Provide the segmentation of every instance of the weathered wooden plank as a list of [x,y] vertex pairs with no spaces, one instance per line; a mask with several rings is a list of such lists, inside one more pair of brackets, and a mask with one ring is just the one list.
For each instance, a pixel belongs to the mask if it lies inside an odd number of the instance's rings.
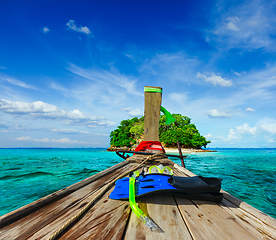
[[0,238],[19,239],[23,239],[31,236],[35,234],[35,237],[32,239],[39,239],[40,237],[45,235],[45,230],[42,228],[47,228],[46,232],[53,232],[57,229],[77,212],[86,205],[89,201],[95,197],[98,193],[106,184],[114,179],[122,173],[128,171],[138,164],[129,164],[116,171],[104,176],[96,181],[91,183],[67,196],[45,207],[40,209],[36,212],[10,225],[3,228],[0,233]]
[[[234,220],[239,222],[239,224],[243,224],[245,228],[250,229],[250,231],[255,233],[259,238],[270,239],[276,239],[276,220],[255,208],[247,204],[241,200],[236,198],[230,194],[222,190],[221,191],[224,195],[222,202],[217,204],[219,206],[225,211],[232,216]],[[179,166],[180,165],[174,165],[177,175],[196,176],[193,173]]]
[[[241,200],[235,197],[227,192],[223,190],[220,191],[223,193],[225,199],[229,202],[238,207],[244,211],[251,214],[251,215],[260,220],[265,224],[268,225],[275,230],[276,230],[276,219],[273,218],[259,210]],[[276,239],[276,236],[275,237]]]
[[0,217],[0,228],[1,228],[7,224],[8,224],[21,218],[22,217],[27,215],[48,204],[61,198],[94,181],[109,173],[114,171],[124,166],[130,162],[126,160],[126,161],[120,163],[90,177],[70,186],[63,189],[38,200],[20,208],[13,211]]
[[139,220],[135,214],[131,213],[130,221],[129,222],[124,239],[127,240],[146,240],[185,239],[192,239],[190,234],[182,218],[178,208],[173,197],[169,195],[156,195],[145,197],[139,200],[139,206],[143,211],[146,214],[160,227],[162,231],[158,232],[152,232]]
[[103,239],[107,240],[112,239],[116,240],[121,239],[125,229],[130,212],[130,207],[128,201],[122,201],[109,199],[108,197],[112,190],[108,191],[100,201],[75,225],[63,235],[60,239],[77,239],[81,240],[92,239],[98,240]]
[[102,189],[99,189],[86,198],[73,208],[65,212],[61,215],[51,221],[50,222],[39,229],[32,235],[27,239],[48,239],[53,233],[59,229],[72,218],[83,208],[92,200],[94,199],[101,190]]
[[[72,212],[76,208],[84,202],[85,205],[89,199],[89,194],[93,198],[95,191],[94,192],[90,190],[90,186],[86,186],[77,192],[75,192],[51,204],[40,209],[36,212],[10,225],[3,228],[0,233],[0,238],[8,237],[10,239],[24,239],[30,237],[38,231],[45,226],[50,225],[56,219],[67,216],[67,214]],[[91,183],[91,185],[95,185],[95,183]],[[98,187],[102,187],[102,183],[101,185]],[[105,178],[108,179],[108,177]]]
[[[162,93],[156,92],[145,92],[144,111],[144,137],[144,141],[159,141],[159,125],[160,113],[160,109],[162,98]],[[150,87],[153,88],[159,89],[163,89],[159,87]]]
[[257,230],[263,238],[264,239],[276,239],[276,231],[275,229],[276,225],[272,226],[266,224],[259,219],[247,212],[233,204],[225,199],[223,199],[221,203],[218,204],[223,208],[223,209],[236,218],[244,222],[245,225],[250,226],[250,228],[253,228]]
[[[276,219],[273,218],[257,209],[248,204],[241,200],[233,196],[227,192],[223,190],[220,191],[224,194],[224,199],[236,206],[236,208],[241,210],[241,213],[239,214],[243,214],[244,211],[251,215],[253,219],[259,219],[262,223],[267,225],[276,230]],[[181,172],[186,176],[196,176],[195,174],[184,168],[176,164],[175,163],[174,168],[177,170],[178,174],[181,174]]]
[[[51,223],[44,228],[38,233],[44,236],[42,237],[50,237],[53,233],[59,229],[72,218],[76,216],[79,212],[81,210],[85,208],[88,203],[96,197],[102,190],[101,188],[100,190],[88,199],[86,199],[87,204],[85,205],[82,202],[82,206],[77,209],[73,212],[72,213],[68,213],[60,218],[55,220],[53,223]],[[127,172],[132,169],[132,168],[137,166],[137,164],[131,165],[133,164],[129,164],[129,169],[122,169],[125,171],[123,171],[124,173]],[[110,183],[107,181],[101,181],[106,185],[108,185]],[[32,239],[37,239],[37,234],[35,234]],[[94,205],[92,209],[97,208],[98,204],[97,206]],[[113,180],[113,176],[111,180],[110,178],[109,181],[111,181]],[[46,235],[43,235],[44,232]]]
[[194,176],[198,176],[187,169],[185,168],[184,168],[177,164],[174,164],[173,167],[180,172],[181,172],[186,176],[190,176],[188,177]]
[[215,203],[203,201],[192,201],[187,199],[176,197],[176,201],[184,219],[194,239],[230,239],[237,240],[252,239],[250,240],[258,239],[262,239],[258,231],[243,224],[243,222],[231,215],[225,211]]

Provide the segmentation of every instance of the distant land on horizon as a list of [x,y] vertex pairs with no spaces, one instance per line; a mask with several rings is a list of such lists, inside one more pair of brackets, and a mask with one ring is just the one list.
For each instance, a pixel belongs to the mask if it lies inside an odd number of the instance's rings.
[[[108,149],[105,147],[63,147],[65,148],[61,147],[20,147],[4,148],[0,147],[0,149]],[[262,147],[258,148],[254,147],[238,147],[240,148],[234,147],[215,147],[211,148],[204,148],[203,150],[221,149],[269,149],[276,149],[276,147],[274,148]],[[191,149],[189,148],[180,148],[183,149]],[[175,149],[177,149],[176,147]]]

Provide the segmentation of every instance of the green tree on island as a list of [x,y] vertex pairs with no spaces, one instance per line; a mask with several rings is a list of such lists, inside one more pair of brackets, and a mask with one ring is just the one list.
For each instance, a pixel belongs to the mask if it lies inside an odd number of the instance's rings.
[[[207,141],[205,137],[201,136],[195,125],[191,123],[191,119],[187,116],[183,116],[180,114],[171,114],[176,120],[172,123],[168,125],[165,124],[165,115],[160,116],[159,129],[159,133],[160,141],[164,147],[177,147],[177,140],[185,148],[197,148],[206,147],[208,143],[211,143],[211,141]],[[121,147],[125,146],[129,148],[134,147],[135,144],[139,143],[142,139],[144,131],[144,117],[138,118],[136,117],[131,119],[123,120],[120,124],[115,130],[110,133],[110,143],[111,147]]]

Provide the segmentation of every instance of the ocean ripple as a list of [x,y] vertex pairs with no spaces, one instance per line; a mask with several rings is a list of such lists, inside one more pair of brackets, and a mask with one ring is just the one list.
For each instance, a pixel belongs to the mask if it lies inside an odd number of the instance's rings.
[[7,175],[0,177],[0,180],[8,180],[12,179],[27,178],[33,178],[43,176],[55,175],[54,174],[47,172],[32,172],[34,173],[30,173],[19,175]]

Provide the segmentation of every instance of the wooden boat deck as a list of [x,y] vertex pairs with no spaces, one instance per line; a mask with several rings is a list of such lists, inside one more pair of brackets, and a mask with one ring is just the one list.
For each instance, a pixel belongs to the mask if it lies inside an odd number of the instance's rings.
[[[185,199],[171,195],[160,195],[148,196],[137,200],[139,207],[163,230],[159,232],[151,232],[131,211],[128,201],[112,200],[108,198],[113,186],[76,223],[71,225],[67,231],[61,235],[58,239],[143,239],[152,240],[161,239],[231,239],[239,240],[250,239],[276,239],[276,220],[242,201],[223,191],[224,198],[221,203]],[[106,185],[123,173],[129,171],[147,157],[134,155],[121,163],[71,186],[50,195],[10,213],[0,217],[0,239],[49,239],[54,232],[71,219],[93,199],[99,194]],[[169,160],[163,157],[157,160],[165,165],[169,165],[177,176],[193,176],[194,174]]]

